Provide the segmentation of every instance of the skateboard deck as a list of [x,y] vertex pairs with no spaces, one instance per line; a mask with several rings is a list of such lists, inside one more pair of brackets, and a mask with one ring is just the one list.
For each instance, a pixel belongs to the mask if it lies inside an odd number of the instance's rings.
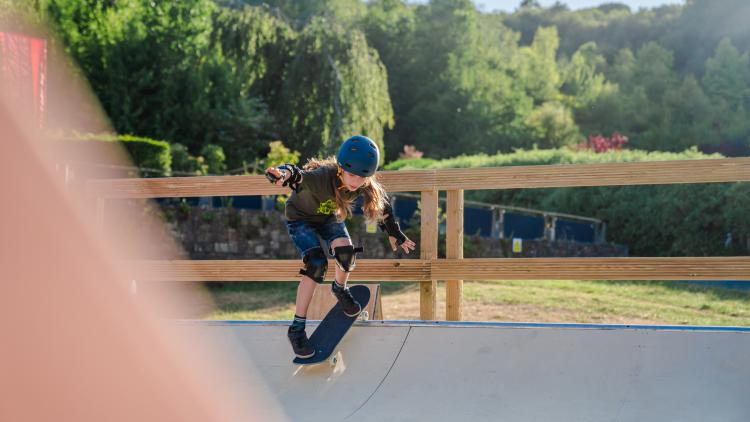
[[[310,365],[323,362],[331,356],[336,347],[352,325],[359,316],[351,317],[346,316],[343,311],[340,304],[336,303],[336,305],[329,311],[310,337],[310,342],[316,353],[312,357],[303,359],[297,357],[292,362],[299,365]],[[350,287],[351,292],[364,311],[370,299],[370,290],[365,286],[355,285]]]

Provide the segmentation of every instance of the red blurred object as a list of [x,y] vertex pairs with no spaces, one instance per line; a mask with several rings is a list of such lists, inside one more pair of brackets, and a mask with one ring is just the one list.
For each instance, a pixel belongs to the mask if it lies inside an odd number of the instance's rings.
[[617,132],[614,132],[611,137],[608,138],[599,134],[595,135],[589,135],[588,140],[585,142],[578,145],[578,149],[585,149],[592,150],[597,153],[602,153],[615,150],[621,150],[628,141],[628,137],[624,136]]
[[412,145],[404,145],[403,152],[399,153],[399,159],[415,159],[422,158],[423,152],[416,149],[416,147]]
[[47,40],[9,32],[0,32],[0,83],[3,90],[14,103],[34,114],[39,127],[43,127],[46,98],[47,62]]

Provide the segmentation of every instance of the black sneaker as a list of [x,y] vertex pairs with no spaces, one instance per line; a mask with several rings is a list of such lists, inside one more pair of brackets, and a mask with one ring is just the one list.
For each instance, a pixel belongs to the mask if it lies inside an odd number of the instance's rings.
[[361,306],[355,299],[348,288],[341,288],[336,285],[334,285],[332,289],[333,294],[341,305],[344,313],[349,317],[355,317],[359,315],[362,310]]
[[312,357],[315,353],[315,350],[311,347],[308,339],[305,330],[292,330],[290,326],[288,333],[288,338],[292,346],[294,352],[296,356],[303,359]]

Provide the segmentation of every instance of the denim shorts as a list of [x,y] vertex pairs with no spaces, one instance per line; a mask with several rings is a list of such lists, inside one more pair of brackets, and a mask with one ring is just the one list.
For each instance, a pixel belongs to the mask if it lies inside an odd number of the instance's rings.
[[332,241],[338,238],[351,238],[344,222],[339,222],[333,217],[322,223],[317,223],[300,220],[289,220],[286,222],[289,234],[301,256],[303,256],[310,250],[317,247],[321,247],[320,239],[326,242],[329,248]]

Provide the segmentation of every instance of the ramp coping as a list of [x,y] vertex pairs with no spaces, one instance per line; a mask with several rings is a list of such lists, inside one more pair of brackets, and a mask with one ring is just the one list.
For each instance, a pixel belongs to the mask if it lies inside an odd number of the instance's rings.
[[[382,321],[358,321],[353,325],[364,327],[471,327],[498,328],[535,328],[568,329],[617,330],[640,330],[663,331],[714,331],[750,333],[750,327],[728,326],[698,326],[676,325],[597,324],[560,323],[510,322],[480,322],[401,320],[386,320]],[[178,322],[211,325],[285,326],[289,325],[290,321],[282,320],[259,321],[255,320],[191,320],[177,320]],[[320,324],[320,320],[308,320],[307,324],[314,325]]]

